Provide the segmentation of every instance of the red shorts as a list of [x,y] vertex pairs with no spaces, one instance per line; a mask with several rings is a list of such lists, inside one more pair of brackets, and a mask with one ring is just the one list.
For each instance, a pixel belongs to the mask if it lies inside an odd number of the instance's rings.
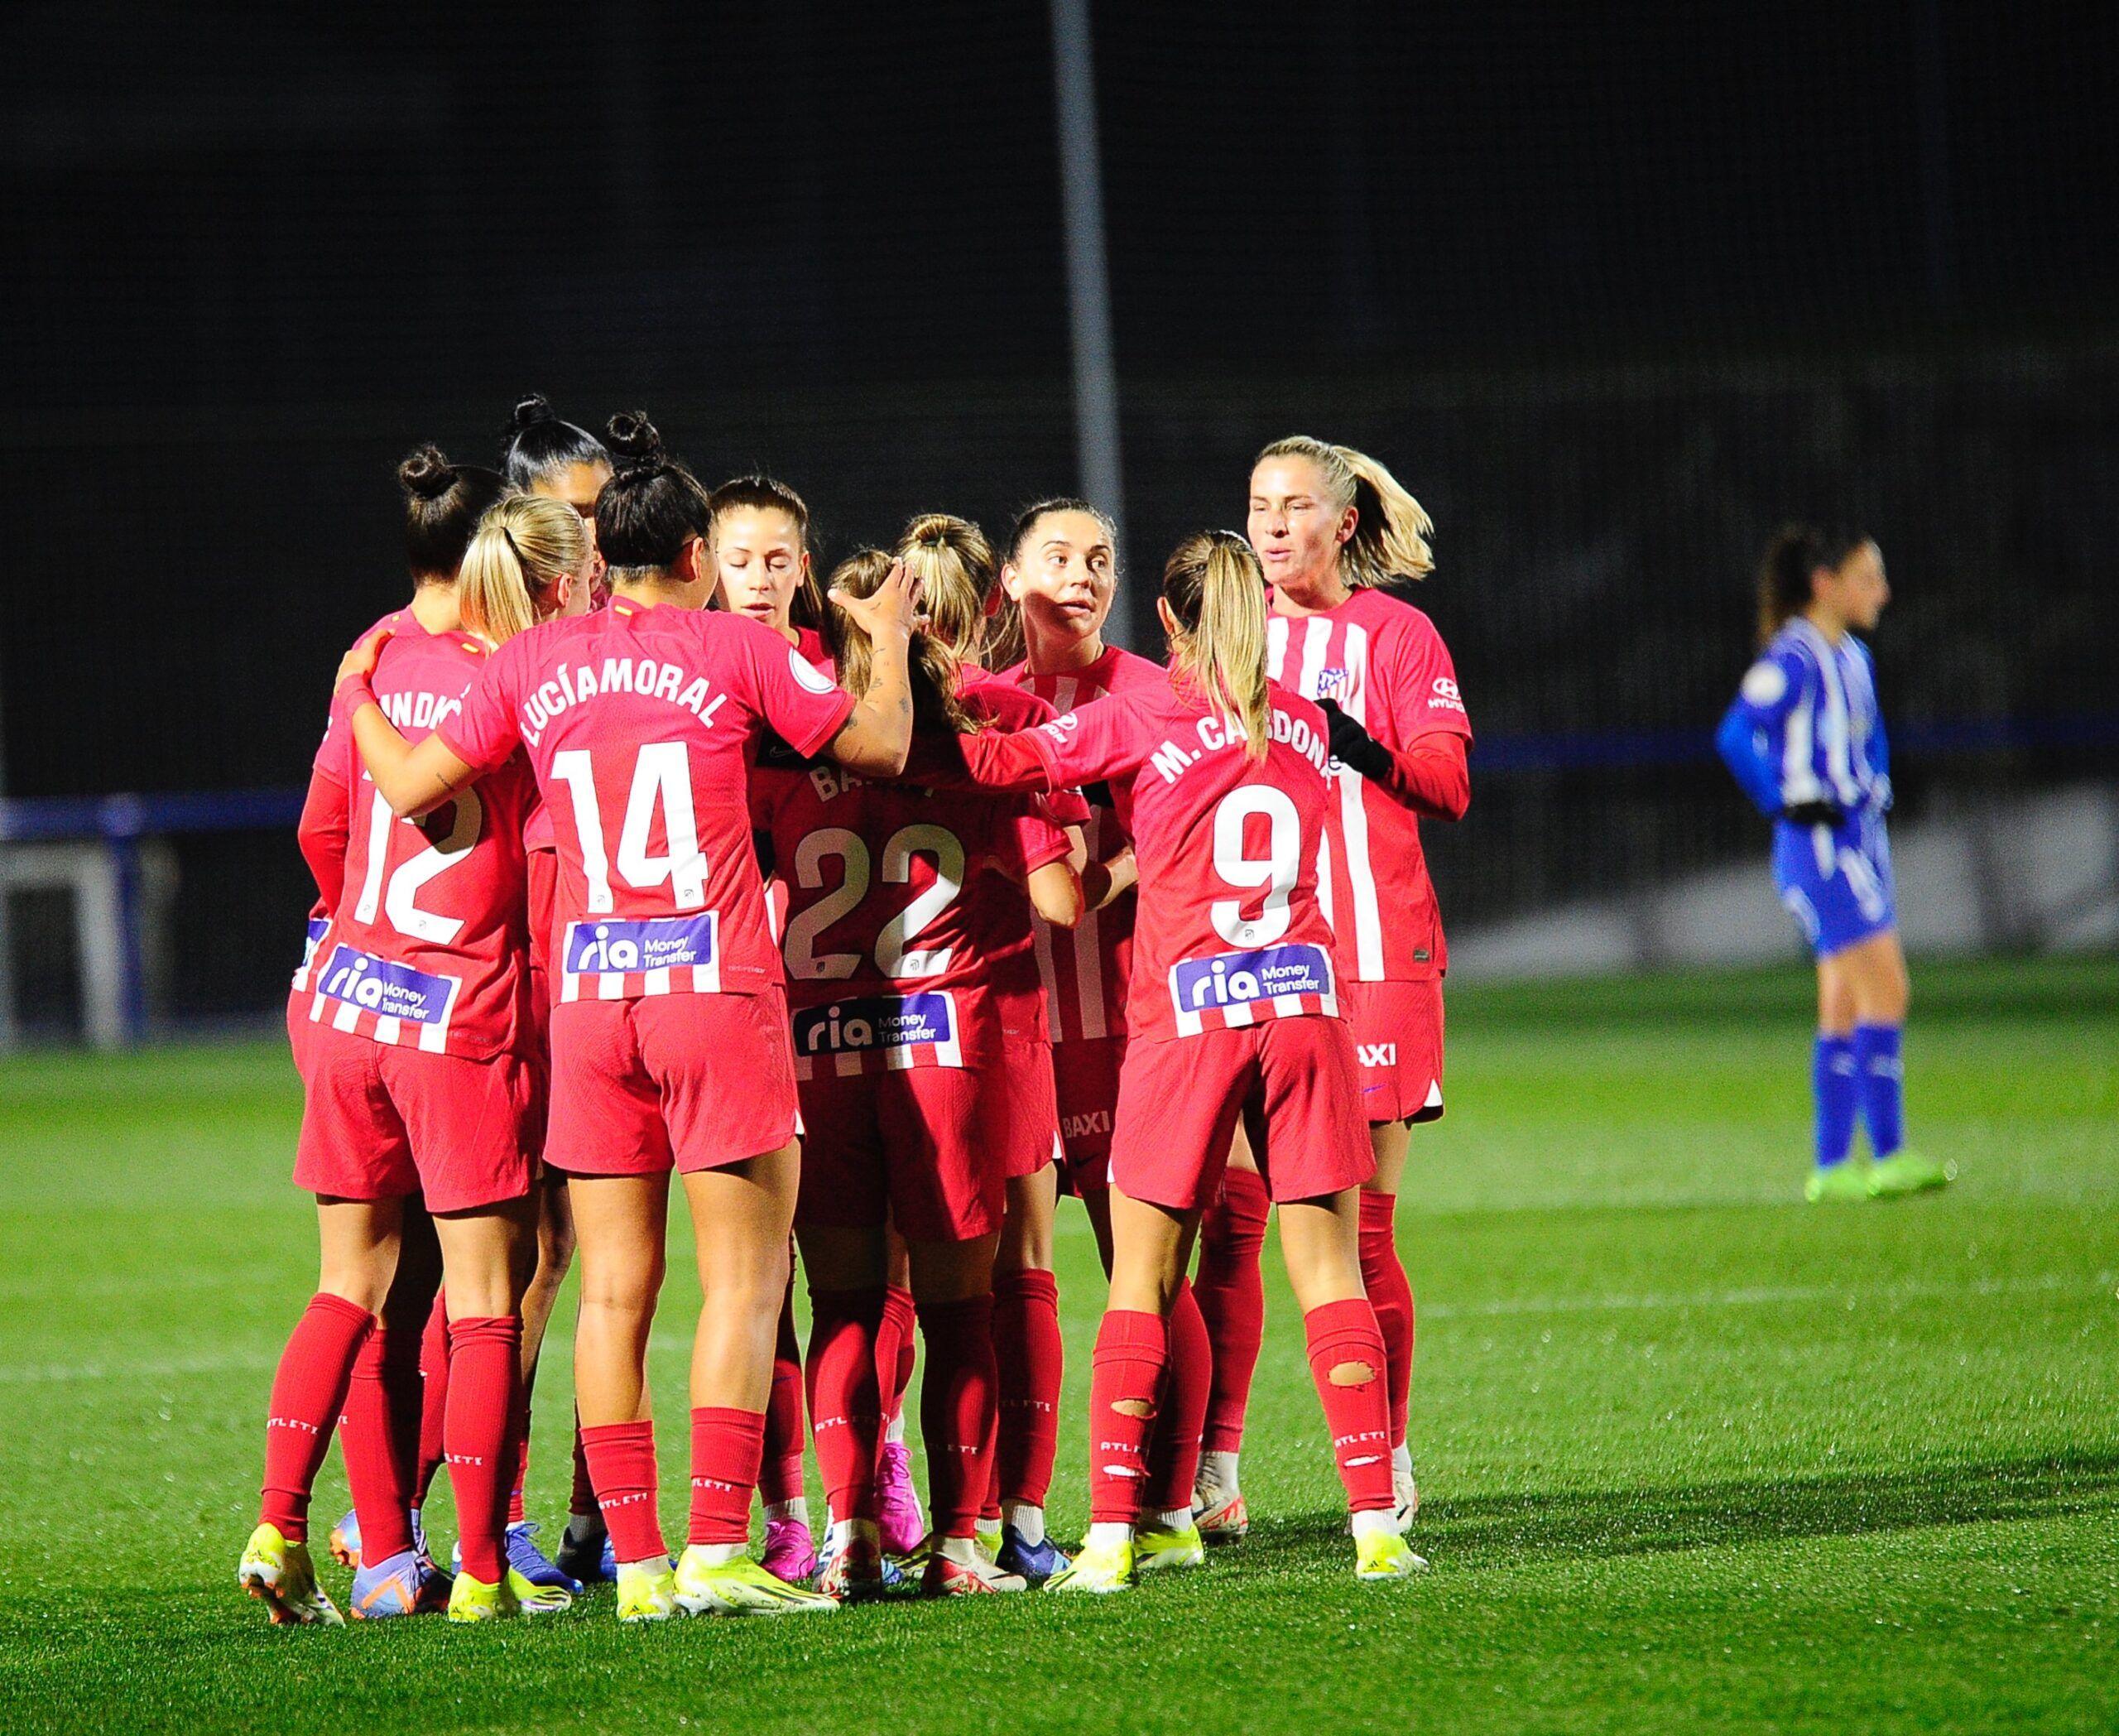
[[1122,1035],[1064,1041],[1053,1045],[1053,1065],[1069,1182],[1075,1193],[1108,1187],[1112,1129],[1117,1109],[1122,1065],[1127,1048],[1127,1037]]
[[435,1054],[340,1032],[327,1023],[313,1023],[305,1041],[306,1099],[294,1172],[296,1184],[319,1195],[364,1201],[424,1193],[429,1210],[444,1214],[489,1206],[527,1193],[536,1175],[535,1070],[517,1056],[480,1060]]
[[291,993],[286,1013],[287,1025],[292,1060],[298,1076],[306,1081],[308,1062],[308,1046],[311,1032],[315,1027],[308,1016],[312,997],[310,992],[305,990]]
[[1443,983],[1435,979],[1341,983],[1339,1001],[1355,1040],[1363,1116],[1369,1123],[1429,1122],[1443,1116],[1444,1020]]
[[1055,1081],[1055,1046],[1045,1041],[1011,1041],[1006,1045],[997,1083],[1003,1099],[997,1120],[997,1150],[1002,1175],[1008,1181],[1035,1175],[1060,1155],[1059,1114]]
[[980,1068],[920,1067],[843,1077],[829,1073],[800,1084],[805,1128],[797,1224],[853,1229],[881,1226],[887,1212],[900,1235],[917,1241],[965,1241],[997,1231],[1003,1215],[1007,1173],[1002,1161],[1003,1123],[1013,1115],[1012,1094],[994,1075],[996,1064]]
[[723,1166],[785,1147],[799,1131],[790,1023],[784,993],[776,984],[756,994],[677,993],[627,999],[562,1002],[552,1010],[550,1099],[546,1140],[546,1161],[557,1170],[589,1176],[654,1175],[675,1167],[684,1173]]
[[1237,1121],[1242,1114],[1271,1198],[1278,1202],[1313,1199],[1357,1185],[1374,1173],[1373,1152],[1359,1112],[1353,1038],[1344,1020],[1300,1015],[1157,1041],[1133,1036],[1125,1052],[1110,1157],[1111,1183],[1132,1198],[1177,1210],[1204,1207],[1216,1198]]

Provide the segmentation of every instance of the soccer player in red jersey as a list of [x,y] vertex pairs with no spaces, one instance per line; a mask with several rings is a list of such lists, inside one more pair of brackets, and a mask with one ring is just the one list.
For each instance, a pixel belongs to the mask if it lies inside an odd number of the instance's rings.
[[[521,1301],[534,1248],[535,1080],[526,1057],[523,825],[532,790],[520,762],[455,799],[425,827],[401,824],[387,804],[363,787],[351,736],[342,731],[327,739],[351,800],[344,880],[328,946],[312,965],[305,1108],[295,1175],[319,1197],[327,1278],[282,1358],[268,1432],[266,1507],[243,1561],[245,1584],[283,1615],[290,1608],[269,1568],[284,1565],[289,1522],[304,1519],[310,1478],[396,1270],[406,1196],[422,1192],[440,1241],[449,1300],[450,1394],[444,1438],[459,1508],[462,1568],[448,1597],[450,1619],[477,1621],[517,1613],[526,1590],[507,1569],[504,1535],[520,1375]],[[424,735],[457,709],[485,663],[488,646],[463,631],[429,632],[409,608],[387,623],[387,655],[376,661],[374,690],[408,731]],[[493,473],[462,471],[425,448],[402,471],[412,501],[407,544],[416,572],[434,574],[462,543],[462,523],[501,488]],[[422,1605],[431,1589],[399,1489],[368,1508],[355,1614],[405,1614]],[[358,1495],[368,1475],[358,1431],[348,1431],[349,1469]],[[535,1607],[565,1607],[565,1593],[539,1593]],[[382,1476],[394,1462],[383,1420]],[[317,1398],[330,1403],[320,1428]]]
[[593,558],[588,590],[576,603],[574,613],[598,608],[608,599],[605,565],[596,544],[595,502],[613,471],[608,451],[589,430],[560,419],[544,396],[532,392],[517,402],[503,435],[500,469],[511,488],[561,501],[576,512],[590,541]]
[[[532,393],[517,402],[502,432],[498,468],[510,488],[562,503],[574,513],[589,552],[585,570],[543,575],[534,599],[522,589],[521,557],[531,552],[497,544],[489,561],[516,568],[487,590],[473,570],[460,576],[457,592],[467,628],[494,644],[551,613],[585,613],[603,583],[603,564],[595,550],[593,507],[597,493],[612,473],[608,454],[591,433],[558,417],[543,396]],[[528,1461],[531,1397],[545,1331],[574,1256],[574,1236],[564,1176],[546,1168],[541,1176],[536,1268],[523,1300],[523,1388],[516,1474],[509,1500],[508,1551],[511,1565],[532,1585],[579,1592],[584,1579],[601,1578],[601,1527],[576,1440],[574,1502],[593,1515],[598,1536],[587,1550],[561,1551],[569,1560],[555,1565],[536,1544],[537,1525],[528,1521],[522,1495]],[[427,1325],[420,1360],[424,1377],[417,1467],[411,1487],[416,1515],[443,1459],[440,1431],[447,1392],[446,1294],[437,1294]],[[532,1007],[541,1023],[536,1052],[542,1065],[546,948],[554,867],[550,832],[541,807],[534,809],[526,837],[531,907]],[[334,1555],[358,1565],[360,1532],[351,1515],[331,1534]],[[475,590],[492,598],[496,619],[474,622]]]
[[[1047,1011],[1035,955],[1037,930],[1050,927],[1006,881],[991,876],[966,886],[967,913],[990,964],[1007,1063],[990,1084],[1007,1095],[997,1116],[1007,1135],[1001,1155],[1007,1199],[994,1267],[993,1336],[1001,1380],[998,1430],[991,1481],[979,1521],[980,1544],[1004,1573],[1040,1584],[1067,1562],[1045,1534],[1043,1508],[1051,1479],[1064,1365],[1053,1259],[1060,1127]],[[921,580],[930,637],[959,658],[963,709],[983,725],[1016,731],[1055,716],[1050,706],[1013,683],[987,676],[978,665],[992,604],[999,599],[1000,563],[979,527],[954,514],[929,513],[915,517],[901,536],[896,553]],[[1048,818],[1069,830],[1070,868],[1084,868],[1080,827],[1090,816],[1087,804],[1071,791],[1047,798]],[[904,1456],[887,1435],[885,1459]]]
[[[731,478],[709,495],[717,606],[766,624],[829,676],[832,661],[818,630],[824,606],[807,544],[809,511],[795,490],[773,478],[756,474]],[[793,1308],[792,1271],[779,1320],[759,1489],[766,1527],[762,1565],[783,1580],[797,1581],[811,1578],[818,1562],[805,1489],[804,1370]],[[784,931],[788,895],[785,882],[776,876],[766,882],[768,913],[776,938]]]
[[[799,1175],[795,1083],[779,955],[770,934],[746,802],[752,763],[768,729],[800,755],[821,752],[863,775],[895,776],[903,765],[913,723],[905,653],[915,620],[911,584],[896,572],[870,598],[845,602],[874,642],[870,679],[860,700],[831,685],[768,628],[705,605],[714,587],[708,497],[642,415],[614,417],[608,442],[621,462],[594,512],[613,592],[605,610],[541,626],[501,647],[457,713],[410,748],[368,691],[362,647],[342,665],[339,701],[378,789],[401,815],[426,811],[525,749],[560,844],[558,998],[552,1015],[553,1088],[545,1157],[571,1176],[584,1297],[576,1346],[577,1397],[592,1474],[617,1556],[620,1618],[656,1620],[675,1611],[782,1614],[836,1607],[767,1574],[746,1554]],[[661,1536],[644,1356],[661,1277],[671,1168],[680,1172],[691,1209],[704,1298],[693,1362],[691,1541],[673,1575]]]
[[[1410,1522],[1419,1501],[1405,1429],[1415,1328],[1413,1295],[1393,1239],[1396,1199],[1406,1161],[1410,1125],[1442,1115],[1444,933],[1420,840],[1420,819],[1457,820],[1468,808],[1469,722],[1447,649],[1426,615],[1382,588],[1421,577],[1432,569],[1426,512],[1379,462],[1351,449],[1299,436],[1273,442],[1257,456],[1251,477],[1248,528],[1272,589],[1266,653],[1269,674],[1305,697],[1333,703],[1352,724],[1345,755],[1334,739],[1333,801],[1320,892],[1338,936],[1346,1012],[1355,1036],[1362,1107],[1377,1165],[1362,1198],[1363,1278],[1385,1333],[1391,1397],[1393,1479],[1401,1517]],[[1232,1171],[1227,1197],[1208,1223],[1202,1278],[1213,1268],[1218,1299],[1242,1286],[1256,1307],[1224,1308],[1219,1319],[1237,1328],[1217,1344],[1217,1394],[1210,1412],[1199,1498],[1204,1526],[1243,1523],[1236,1456],[1263,1310],[1252,1274],[1266,1205],[1257,1183]]]
[[1375,1165],[1359,1115],[1353,1039],[1338,1013],[1333,935],[1320,905],[1316,865],[1329,804],[1328,723],[1321,709],[1266,680],[1265,587],[1257,558],[1240,536],[1221,531],[1188,538],[1167,562],[1159,609],[1173,655],[1165,685],[1108,695],[1029,733],[968,737],[962,746],[973,780],[993,789],[1051,789],[1122,781],[1140,873],[1129,1027],[1109,1166],[1113,1264],[1109,1303],[1097,1339],[1090,1409],[1091,1527],[1080,1553],[1048,1590],[1116,1592],[1134,1584],[1139,1497],[1167,1368],[1169,1319],[1203,1209],[1215,1195],[1237,1121],[1247,1120],[1261,1170],[1281,1210],[1290,1281],[1304,1310],[1310,1362],[1353,1515],[1358,1576],[1398,1579],[1418,1569],[1394,1512],[1382,1337],[1361,1282],[1358,1189]]
[[[1034,952],[1050,1015],[1057,1099],[1069,1186],[1087,1210],[1107,1273],[1110,1271],[1108,1154],[1127,1029],[1125,1011],[1133,946],[1135,861],[1127,829],[1108,785],[1097,790],[1082,819],[1085,916],[1071,934],[1039,926]],[[1116,531],[1109,519],[1085,501],[1057,498],[1032,505],[1017,518],[1001,578],[1007,605],[1000,640],[1021,646],[1024,657],[1004,675],[1063,714],[1109,692],[1167,685],[1161,667],[1103,640],[1117,584]],[[1199,1559],[1189,1516],[1210,1378],[1209,1339],[1189,1280],[1172,1304],[1169,1386],[1150,1451],[1142,1509],[1157,1518],[1151,1530],[1170,1541],[1156,1565],[1195,1565]],[[1054,1393],[1058,1375],[1056,1315],[1052,1325]]]
[[[875,1338],[883,1317],[887,1219],[904,1238],[930,1363],[922,1409],[935,1531],[921,1589],[934,1596],[1021,1589],[979,1550],[974,1533],[989,1484],[997,1397],[992,1286],[1016,1098],[1006,1082],[1012,1056],[977,906],[991,891],[1023,902],[1024,890],[1061,921],[1078,909],[1068,839],[1032,801],[871,782],[823,767],[761,772],[753,810],[791,891],[785,946],[805,1134],[798,1227],[811,1288],[813,1326],[809,1368],[818,1451],[832,1511],[819,1586],[842,1596],[879,1589],[883,1566],[874,1474],[882,1420]],[[925,633],[915,642],[914,688],[920,734],[929,738],[977,726],[959,695],[957,658],[941,639]],[[829,623],[841,680],[863,687],[873,652],[857,620],[835,616]],[[900,566],[873,549],[845,561],[833,575],[834,596],[866,597]]]

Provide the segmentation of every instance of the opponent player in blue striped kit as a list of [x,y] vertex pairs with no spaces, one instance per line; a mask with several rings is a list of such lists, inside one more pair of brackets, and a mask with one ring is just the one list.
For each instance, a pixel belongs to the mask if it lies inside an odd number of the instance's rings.
[[[1745,792],[1775,824],[1772,863],[1776,888],[1809,939],[1818,961],[1819,1013],[1813,1070],[1816,1101],[1816,1166],[1805,1186],[1809,1200],[1858,1200],[1941,1186],[1955,1171],[1903,1148],[1901,1040],[1910,987],[1896,926],[1894,886],[1885,820],[1891,799],[1887,748],[1868,651],[1853,634],[1872,631],[1890,595],[1880,550],[1864,533],[1790,525],[1776,532],[1761,565],[1759,587],[1761,651],[1718,729],[1716,744]],[[1849,1161],[1857,1115],[1866,1123],[1873,1160],[1866,1170]]]

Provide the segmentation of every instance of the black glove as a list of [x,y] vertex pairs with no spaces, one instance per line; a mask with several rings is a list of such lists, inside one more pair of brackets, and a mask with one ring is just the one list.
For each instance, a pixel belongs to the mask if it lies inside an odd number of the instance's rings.
[[1381,781],[1390,776],[1394,765],[1388,750],[1375,741],[1359,722],[1346,715],[1335,701],[1327,697],[1318,701],[1328,720],[1330,752],[1334,757],[1363,777]]
[[1782,817],[1791,823],[1802,827],[1825,826],[1837,828],[1843,823],[1843,812],[1834,804],[1828,801],[1818,800],[1788,805],[1783,811]]

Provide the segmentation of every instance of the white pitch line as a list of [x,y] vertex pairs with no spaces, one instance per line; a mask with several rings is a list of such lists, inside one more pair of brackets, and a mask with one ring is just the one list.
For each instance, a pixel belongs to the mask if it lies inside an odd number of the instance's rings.
[[[2087,1281],[2076,1275],[2046,1274],[2025,1278],[1949,1282],[1915,1280],[1869,1290],[1844,1286],[1784,1286],[1683,1294],[1496,1299],[1487,1302],[1421,1304],[1417,1310],[1422,1320],[1495,1317],[1523,1315],[1584,1313],[1769,1306],[1822,1301],[1838,1301],[1856,1307],[1900,1299],[2046,1292],[2089,1287]],[[2098,1274],[2097,1287],[2110,1287],[2112,1274]]]
[[[1419,1316],[1427,1321],[1525,1315],[1729,1308],[1831,1301],[1857,1308],[1900,1300],[2112,1289],[2119,1274],[2099,1272],[2092,1282],[2079,1274],[2050,1273],[2012,1279],[1950,1282],[1918,1280],[1867,1290],[1837,1286],[1763,1286],[1719,1291],[1564,1297],[1502,1298],[1484,1302],[1421,1304]],[[99,1362],[74,1365],[28,1364],[0,1367],[0,1386],[89,1382],[122,1378],[137,1381],[274,1368],[277,1353],[255,1352],[137,1363]],[[650,1348],[665,1353],[690,1353],[691,1339],[677,1333],[654,1333]],[[555,1350],[564,1357],[567,1347],[555,1344]]]

